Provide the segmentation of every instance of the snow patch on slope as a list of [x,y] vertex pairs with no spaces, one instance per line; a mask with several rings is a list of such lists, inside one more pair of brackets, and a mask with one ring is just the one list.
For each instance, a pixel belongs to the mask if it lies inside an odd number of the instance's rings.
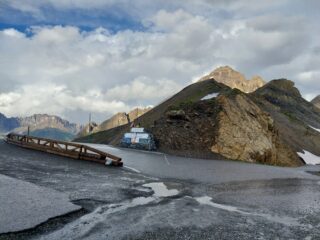
[[309,127],[313,129],[314,129],[314,130],[319,132],[320,134],[320,129],[318,129],[314,127],[313,128],[310,124]]
[[212,98],[216,98],[219,94],[219,92],[217,93],[212,93],[205,96],[200,100],[207,100]]
[[303,158],[306,164],[314,165],[319,164],[320,164],[320,157],[309,152],[304,150],[303,153],[298,152],[297,154],[302,158]]

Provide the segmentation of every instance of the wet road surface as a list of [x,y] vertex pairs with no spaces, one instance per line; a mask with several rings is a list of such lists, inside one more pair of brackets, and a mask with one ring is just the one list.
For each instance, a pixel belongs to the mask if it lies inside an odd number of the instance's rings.
[[71,203],[79,206],[83,209],[47,221],[36,227],[21,232],[0,235],[0,239],[199,239],[320,239],[320,187],[319,166],[308,166],[300,168],[281,168],[230,161],[216,161],[175,157],[157,153],[138,152],[133,150],[112,148],[105,146],[96,146],[124,158],[125,168],[112,168],[89,162],[79,161],[19,148],[0,142],[0,174],[36,185],[40,187],[67,195]]

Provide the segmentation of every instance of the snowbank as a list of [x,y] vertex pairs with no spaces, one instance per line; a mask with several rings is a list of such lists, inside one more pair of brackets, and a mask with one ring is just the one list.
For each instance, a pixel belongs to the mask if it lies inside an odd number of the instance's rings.
[[304,153],[302,153],[298,152],[297,154],[302,158],[303,158],[307,165],[308,164],[313,165],[320,164],[320,157],[313,154],[309,152],[304,150]]

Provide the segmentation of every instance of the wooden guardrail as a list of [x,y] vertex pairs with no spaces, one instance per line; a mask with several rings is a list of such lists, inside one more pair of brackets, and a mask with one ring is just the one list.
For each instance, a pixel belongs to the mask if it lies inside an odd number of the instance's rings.
[[50,139],[44,138],[34,137],[25,135],[21,135],[13,133],[9,133],[6,137],[5,140],[7,143],[17,145],[22,147],[36,150],[54,154],[71,158],[92,161],[100,163],[107,165],[118,166],[122,166],[123,164],[122,159],[118,157],[108,153],[95,149],[95,148],[80,144]]

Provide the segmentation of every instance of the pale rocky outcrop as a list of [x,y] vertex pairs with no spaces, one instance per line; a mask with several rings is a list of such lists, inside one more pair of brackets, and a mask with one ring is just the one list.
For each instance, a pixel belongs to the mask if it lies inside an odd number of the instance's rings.
[[246,96],[238,94],[234,97],[230,97],[222,96],[218,98],[218,103],[222,109],[217,117],[218,124],[218,128],[216,132],[215,143],[211,148],[213,152],[218,153],[230,159],[253,162],[268,163],[268,164],[279,165],[298,166],[302,164],[297,155],[291,150],[281,143],[277,130],[275,129],[274,122],[270,115],[264,112]]
[[252,77],[252,79],[248,80],[247,80],[244,75],[228,66],[223,66],[225,67],[219,67],[209,74],[201,78],[199,81],[205,81],[203,80],[213,79],[226,85],[232,88],[236,88],[242,91],[247,93],[252,92],[266,84],[265,83],[265,82],[261,77],[257,76]]
[[110,129],[127,124],[134,121],[136,119],[142,115],[150,110],[152,108],[136,108],[129,112],[130,113],[121,112],[114,115],[113,116],[102,123],[97,127],[94,130],[94,132],[104,131]]
[[114,115],[110,118],[103,122],[93,130],[95,131],[93,132],[97,132],[106,130],[119,126],[123,125],[128,123],[128,116],[125,112],[121,112]]

